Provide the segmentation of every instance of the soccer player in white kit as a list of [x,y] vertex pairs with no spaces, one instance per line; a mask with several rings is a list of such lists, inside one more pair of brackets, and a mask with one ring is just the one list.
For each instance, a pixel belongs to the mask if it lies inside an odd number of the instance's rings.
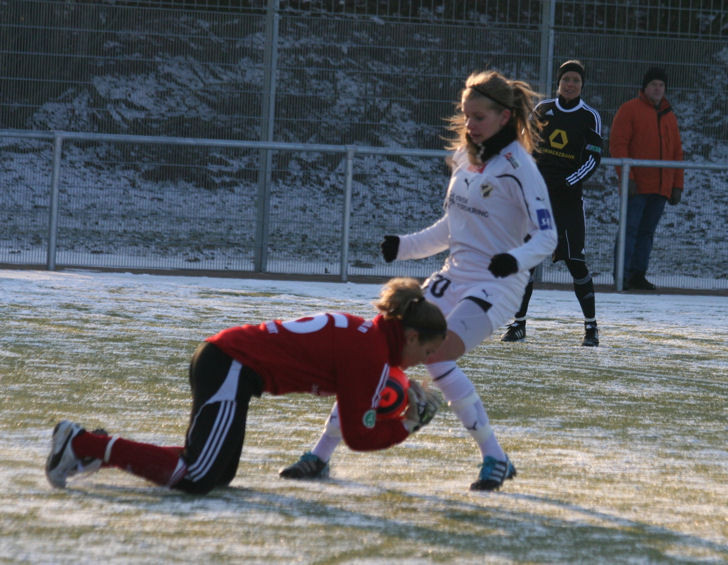
[[[537,95],[526,82],[509,79],[494,71],[472,73],[466,80],[457,113],[449,120],[455,137],[448,147],[454,151],[451,163],[452,172],[444,204],[444,215],[432,225],[417,233],[385,236],[381,251],[386,261],[424,258],[449,249],[449,254],[442,268],[425,280],[426,298],[439,306],[448,320],[448,333],[444,343],[428,361],[426,367],[432,378],[479,447],[483,461],[477,480],[470,485],[473,490],[495,490],[516,474],[516,470],[497,440],[483,404],[472,383],[456,363],[457,359],[474,348],[512,317],[520,304],[531,270],[555,250],[557,238],[547,187],[531,155],[539,136],[529,120]],[[336,404],[317,444],[296,463],[279,471],[283,478],[313,478],[326,475],[330,457],[341,439]]]

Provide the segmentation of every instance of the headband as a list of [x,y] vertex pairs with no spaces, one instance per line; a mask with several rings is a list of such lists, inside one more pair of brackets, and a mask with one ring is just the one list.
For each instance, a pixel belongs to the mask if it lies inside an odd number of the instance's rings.
[[483,96],[493,101],[507,109],[512,109],[512,105],[505,103],[489,94],[483,90],[477,85],[473,85],[471,88]]

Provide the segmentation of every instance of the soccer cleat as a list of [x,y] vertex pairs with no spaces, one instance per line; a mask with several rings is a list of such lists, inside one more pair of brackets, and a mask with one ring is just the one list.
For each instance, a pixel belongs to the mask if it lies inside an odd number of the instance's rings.
[[[65,488],[68,478],[81,473],[89,474],[97,471],[102,466],[102,460],[90,457],[78,458],[73,451],[71,444],[73,438],[85,431],[79,424],[64,420],[55,425],[51,441],[51,451],[47,458],[45,469],[47,478],[51,485],[57,488]],[[94,432],[105,433],[102,429]]]
[[526,336],[526,320],[518,320],[513,322],[507,326],[507,331],[502,335],[501,341],[506,342],[515,342],[524,340]]
[[582,342],[582,346],[590,346],[595,347],[599,345],[599,341],[597,324],[594,320],[593,322],[585,322],[585,332],[584,337]]
[[516,476],[516,469],[507,456],[505,461],[500,461],[490,456],[486,456],[483,461],[479,475],[478,480],[472,483],[470,487],[471,490],[478,490],[491,491],[498,490],[506,479],[511,479]]
[[296,463],[284,468],[279,471],[279,476],[288,479],[322,479],[328,477],[330,469],[328,463],[323,461],[317,456],[310,452],[305,452]]

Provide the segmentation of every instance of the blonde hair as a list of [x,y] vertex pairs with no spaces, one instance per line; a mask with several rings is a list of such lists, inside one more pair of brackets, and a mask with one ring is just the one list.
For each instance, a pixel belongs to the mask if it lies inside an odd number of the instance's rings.
[[420,284],[414,278],[404,277],[397,277],[389,280],[381,290],[379,300],[373,304],[383,316],[388,319],[396,318],[401,320],[404,327],[416,330],[419,334],[419,341],[424,342],[439,338],[445,338],[447,331],[447,323],[444,316],[438,307],[434,304],[425,300]]
[[529,119],[537,101],[541,95],[532,89],[529,84],[523,81],[509,79],[496,71],[491,70],[473,73],[467,78],[457,106],[457,113],[449,119],[449,129],[457,135],[449,142],[447,148],[451,150],[465,148],[469,156],[470,161],[475,164],[480,162],[480,147],[470,140],[466,128],[466,118],[463,112],[463,108],[465,101],[476,98],[486,100],[491,108],[499,110],[509,109],[512,114],[510,121],[504,127],[514,127],[517,139],[529,153],[533,152],[538,145],[540,138],[536,124],[531,123]]

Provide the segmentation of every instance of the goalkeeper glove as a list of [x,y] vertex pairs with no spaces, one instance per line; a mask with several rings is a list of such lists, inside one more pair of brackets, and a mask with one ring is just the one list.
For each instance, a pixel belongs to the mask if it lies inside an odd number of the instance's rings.
[[443,403],[441,395],[437,392],[430,389],[423,388],[418,382],[411,380],[408,392],[408,407],[405,413],[403,420],[404,425],[410,434],[415,432],[425,425],[430,423]]

